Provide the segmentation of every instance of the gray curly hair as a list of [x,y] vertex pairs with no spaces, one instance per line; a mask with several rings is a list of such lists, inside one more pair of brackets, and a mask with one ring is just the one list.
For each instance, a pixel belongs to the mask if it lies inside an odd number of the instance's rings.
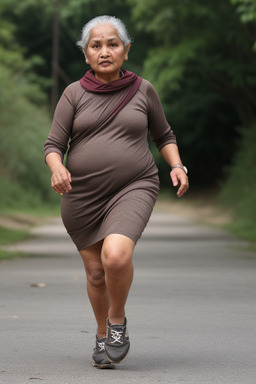
[[82,30],[81,39],[77,42],[77,46],[78,46],[82,49],[86,49],[88,45],[90,36],[91,30],[101,24],[111,24],[116,30],[118,34],[124,45],[125,49],[126,45],[131,43],[131,39],[129,35],[126,27],[122,21],[120,19],[113,16],[103,15],[104,16],[99,16],[92,19],[87,23],[84,26]]

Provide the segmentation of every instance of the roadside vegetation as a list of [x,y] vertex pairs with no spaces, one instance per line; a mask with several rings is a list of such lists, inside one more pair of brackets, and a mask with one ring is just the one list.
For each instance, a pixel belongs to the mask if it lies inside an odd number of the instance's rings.
[[255,148],[256,138],[256,123],[251,129],[244,132],[239,151],[235,157],[231,166],[226,169],[227,178],[221,189],[220,198],[221,203],[232,211],[232,220],[227,224],[227,228],[235,234],[247,240],[252,241],[256,244],[256,173],[255,169],[256,159],[256,152]]
[[4,246],[26,240],[30,235],[29,234],[29,230],[8,229],[4,227],[0,226],[0,260],[3,259],[10,258],[14,258],[22,256],[22,252],[15,252],[4,249],[3,246]]

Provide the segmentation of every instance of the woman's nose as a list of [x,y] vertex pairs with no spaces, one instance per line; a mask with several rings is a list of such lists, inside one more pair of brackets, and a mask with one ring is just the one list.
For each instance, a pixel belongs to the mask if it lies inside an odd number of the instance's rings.
[[105,57],[104,58],[109,56],[108,49],[106,46],[102,46],[101,53],[101,57]]

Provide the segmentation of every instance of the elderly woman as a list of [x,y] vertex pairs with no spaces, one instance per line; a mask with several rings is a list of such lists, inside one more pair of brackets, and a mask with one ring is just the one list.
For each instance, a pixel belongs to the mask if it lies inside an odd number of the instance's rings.
[[[158,95],[150,83],[127,70],[122,70],[123,63],[127,60],[130,47],[130,40],[125,26],[119,19],[109,16],[101,16],[93,19],[84,26],[81,40],[77,43],[82,49],[87,63],[91,68],[80,81],[76,81],[66,88],[56,108],[50,133],[45,143],[45,159],[52,173],[51,182],[52,188],[62,196],[61,209],[63,223],[81,255],[86,270],[88,295],[93,309],[97,324],[96,344],[93,355],[93,365],[99,368],[114,368],[113,364],[122,361],[128,352],[130,343],[127,331],[127,321],[125,315],[125,305],[133,277],[133,268],[132,259],[134,248],[148,221],[157,197],[159,186],[158,171],[148,145],[147,136],[149,132],[160,152],[171,168],[170,174],[173,185],[178,187],[177,196],[181,197],[188,188],[187,170],[181,162],[174,134],[166,120]],[[63,159],[68,147],[66,166],[63,165]]]

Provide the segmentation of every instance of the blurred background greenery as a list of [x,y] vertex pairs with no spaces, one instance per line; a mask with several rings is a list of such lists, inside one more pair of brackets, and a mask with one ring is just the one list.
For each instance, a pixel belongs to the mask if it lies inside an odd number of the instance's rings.
[[[256,136],[256,0],[156,0],[24,0],[20,2],[13,0],[0,0],[0,152],[0,175],[1,179],[0,198],[0,213],[17,212],[49,212],[59,205],[58,198],[50,188],[50,173],[43,160],[43,145],[50,129],[52,113],[57,100],[64,89],[70,82],[78,80],[87,69],[81,52],[76,46],[82,27],[89,19],[102,14],[115,15],[124,21],[134,41],[126,67],[152,82],[159,94],[168,120],[176,133],[183,161],[189,169],[191,196],[208,196],[211,190],[222,205],[232,211],[231,229],[245,238],[256,240],[256,154],[255,150]],[[161,161],[156,149],[152,147],[160,172],[162,190],[170,187],[168,167]]]

